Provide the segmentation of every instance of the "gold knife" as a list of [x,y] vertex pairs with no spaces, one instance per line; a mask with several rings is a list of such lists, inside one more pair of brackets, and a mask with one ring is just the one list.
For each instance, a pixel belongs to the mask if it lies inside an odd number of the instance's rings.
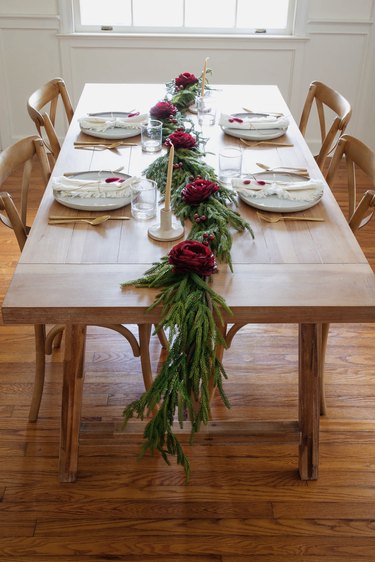
[[[76,220],[87,220],[97,218],[94,216],[83,215],[81,216],[81,215],[76,217],[70,216],[49,216],[48,219],[49,221],[58,220],[65,220],[69,221]],[[131,220],[131,217],[125,216],[111,216],[107,219],[110,220]]]

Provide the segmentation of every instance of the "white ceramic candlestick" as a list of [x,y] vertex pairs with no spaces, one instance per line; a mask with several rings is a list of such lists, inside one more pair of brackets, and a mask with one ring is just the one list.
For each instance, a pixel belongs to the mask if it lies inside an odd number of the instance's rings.
[[172,210],[160,209],[160,224],[156,224],[152,226],[148,230],[148,235],[152,238],[156,240],[164,241],[168,241],[175,240],[183,236],[184,232],[184,228],[181,224],[172,222]]
[[153,239],[162,241],[175,240],[183,236],[184,232],[184,227],[180,224],[176,223],[172,223],[172,212],[170,207],[171,195],[171,188],[173,168],[174,158],[174,146],[171,144],[170,149],[168,164],[167,177],[165,191],[165,204],[164,209],[161,209],[160,214],[160,224],[155,224],[148,229],[148,235]]

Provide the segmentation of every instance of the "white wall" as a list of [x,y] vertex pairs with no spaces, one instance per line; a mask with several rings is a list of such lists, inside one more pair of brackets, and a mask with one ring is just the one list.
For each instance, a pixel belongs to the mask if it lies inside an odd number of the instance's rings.
[[[85,82],[165,82],[183,71],[200,72],[204,58],[209,55],[213,76],[212,81],[218,83],[271,83],[279,86],[294,116],[298,120],[309,83],[315,79],[323,81],[342,92],[352,104],[353,115],[348,131],[361,138],[375,149],[375,114],[373,101],[375,97],[375,35],[374,26],[375,0],[299,0],[301,7],[298,29],[303,31],[298,37],[271,39],[266,37],[240,38],[176,38],[101,36],[76,36],[60,32],[59,0],[0,0],[0,16],[0,140],[3,147],[34,131],[25,107],[27,96],[41,84],[56,76],[64,76],[75,104]],[[318,143],[316,126],[308,130],[308,139],[312,147]]]

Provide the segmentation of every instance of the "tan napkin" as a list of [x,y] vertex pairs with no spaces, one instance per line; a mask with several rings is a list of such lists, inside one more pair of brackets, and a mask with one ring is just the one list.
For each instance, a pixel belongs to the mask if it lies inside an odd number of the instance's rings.
[[54,195],[61,197],[95,198],[112,198],[125,197],[130,195],[131,185],[140,179],[136,177],[132,177],[122,181],[121,181],[120,177],[118,181],[106,182],[105,179],[92,180],[86,179],[73,179],[62,176],[52,178],[52,187]]
[[131,129],[140,127],[140,125],[148,120],[148,114],[141,114],[130,117],[124,118],[112,117],[114,118],[106,118],[91,116],[86,116],[79,119],[79,122],[81,129],[87,129],[99,132],[103,132],[110,128],[129,128]]
[[235,115],[221,113],[219,125],[223,127],[229,128],[246,130],[259,129],[281,129],[286,130],[289,125],[289,120],[284,116],[267,115],[265,116],[257,117],[250,114],[245,116],[238,117]]
[[245,194],[247,197],[262,198],[274,195],[282,199],[295,200],[312,201],[321,196],[324,189],[324,182],[320,180],[314,179],[299,182],[287,182],[266,180],[265,182],[259,178],[258,180],[254,179],[245,178],[243,179],[232,179],[232,186],[237,192]]

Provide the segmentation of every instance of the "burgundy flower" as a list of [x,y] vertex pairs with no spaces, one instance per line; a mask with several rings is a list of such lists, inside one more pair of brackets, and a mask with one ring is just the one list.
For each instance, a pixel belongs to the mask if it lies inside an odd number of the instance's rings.
[[173,271],[176,273],[186,273],[193,272],[203,276],[208,276],[217,272],[217,267],[215,257],[210,248],[202,243],[192,240],[185,240],[172,248],[168,255],[170,264],[174,266]]
[[153,106],[150,110],[150,114],[153,118],[158,119],[165,119],[175,116],[177,112],[177,108],[171,103],[167,101],[162,101]]
[[175,86],[181,89],[184,89],[189,86],[198,82],[198,77],[197,79],[195,75],[188,72],[185,72],[181,74],[175,79]]
[[195,137],[186,132],[177,130],[173,133],[167,137],[165,143],[167,146],[173,144],[175,149],[190,149],[195,147],[197,143]]
[[191,205],[196,205],[203,201],[207,200],[211,195],[219,190],[219,185],[209,180],[202,179],[198,179],[190,183],[189,183],[182,189],[181,196],[184,202]]

